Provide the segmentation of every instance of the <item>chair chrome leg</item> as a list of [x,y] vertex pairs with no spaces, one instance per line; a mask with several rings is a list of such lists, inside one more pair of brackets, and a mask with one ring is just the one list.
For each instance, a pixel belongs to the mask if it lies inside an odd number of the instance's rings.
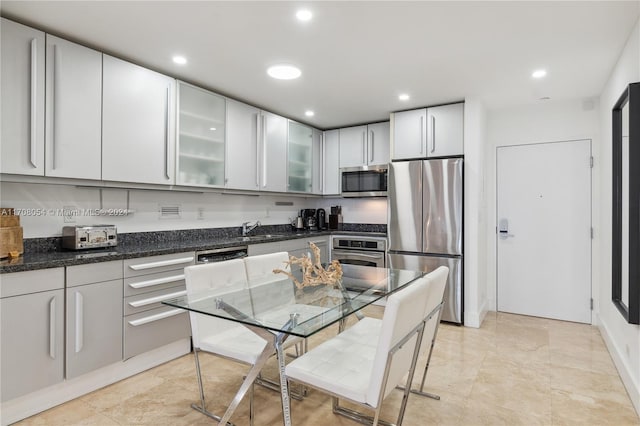
[[250,426],[254,426],[254,414],[255,416],[254,409],[254,389],[255,385],[253,383],[250,390],[249,411],[249,416]]
[[198,353],[198,349],[194,347],[194,355],[196,367],[197,377],[198,384],[199,386],[201,405],[202,409],[205,410],[205,402],[203,386],[200,366]]
[[[194,355],[196,367],[198,386],[199,384],[200,400],[201,405],[199,406],[194,403],[190,406],[197,411],[219,422],[220,422],[222,418],[206,410],[204,392],[198,353],[198,349],[194,347]],[[234,426],[234,423],[227,422],[227,426]]]
[[[371,426],[374,424],[378,424],[384,426],[396,426],[395,424],[379,419],[379,413],[381,406],[376,411],[378,418],[377,420],[373,417],[365,415],[362,413],[343,407],[339,406],[339,401],[337,397],[332,397],[332,409],[333,413],[350,419],[356,422],[366,425]],[[377,423],[374,423],[375,420]]]

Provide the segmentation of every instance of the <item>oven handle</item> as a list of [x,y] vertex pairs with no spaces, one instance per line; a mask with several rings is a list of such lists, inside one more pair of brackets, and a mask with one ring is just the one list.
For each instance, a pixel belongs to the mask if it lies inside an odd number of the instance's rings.
[[384,257],[384,253],[379,253],[375,255],[371,255],[358,252],[359,253],[355,253],[352,251],[347,251],[343,250],[339,251],[334,249],[333,253],[336,254],[341,254],[349,256],[355,256],[364,258],[377,259],[383,259]]

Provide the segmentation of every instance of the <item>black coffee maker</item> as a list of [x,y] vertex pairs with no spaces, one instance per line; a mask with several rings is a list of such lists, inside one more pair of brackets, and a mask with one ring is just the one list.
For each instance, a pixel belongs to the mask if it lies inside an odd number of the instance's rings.
[[321,209],[317,209],[316,218],[317,216],[317,226],[318,230],[326,230],[328,226],[327,221],[326,212],[324,209],[320,208]]
[[316,213],[316,209],[302,209],[301,212],[301,216],[302,216],[305,229],[310,230],[316,230],[318,229],[317,224]]

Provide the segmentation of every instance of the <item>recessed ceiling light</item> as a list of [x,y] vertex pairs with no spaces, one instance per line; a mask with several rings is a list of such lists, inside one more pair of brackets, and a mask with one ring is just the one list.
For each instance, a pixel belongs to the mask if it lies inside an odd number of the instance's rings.
[[311,110],[307,110],[306,112],[305,110],[305,115],[309,117],[310,117],[314,116],[315,112]]
[[538,69],[540,70],[535,70],[532,74],[532,78],[539,79],[544,77],[547,75],[547,71],[543,69]]
[[268,75],[273,78],[285,80],[295,79],[300,77],[301,73],[300,69],[294,66],[282,64],[269,67],[267,70]]
[[312,12],[308,10],[298,10],[296,14],[296,18],[301,21],[307,21],[311,20],[312,16]]
[[185,57],[181,56],[175,56],[172,58],[174,63],[181,65],[185,65],[187,63],[187,59]]
[[214,131],[217,129],[214,127],[210,127],[210,129],[208,130]]
[[402,101],[406,101],[410,99],[410,96],[407,94],[400,94],[398,97],[398,99]]

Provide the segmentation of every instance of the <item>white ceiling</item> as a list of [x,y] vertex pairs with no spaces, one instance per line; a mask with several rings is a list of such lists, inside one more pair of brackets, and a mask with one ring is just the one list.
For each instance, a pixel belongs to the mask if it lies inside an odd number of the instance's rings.
[[[599,95],[640,13],[640,1],[498,2],[363,2],[293,2],[143,1],[139,2],[79,1],[3,1],[0,5],[1,15],[29,24],[275,112],[325,129],[385,119],[393,111],[460,100],[477,95],[490,109],[539,101],[546,96],[554,100],[585,98]],[[265,70],[270,65],[282,61],[301,67],[303,77],[292,81],[276,81],[267,76]],[[310,23],[296,21],[295,13],[302,6],[315,13]],[[545,67],[549,74],[542,82],[531,79],[531,71]],[[170,58],[176,54],[187,56],[189,63],[183,67],[173,64]],[[396,98],[401,91],[411,94],[410,102],[401,102]],[[313,119],[303,116],[307,108],[316,111]]]

